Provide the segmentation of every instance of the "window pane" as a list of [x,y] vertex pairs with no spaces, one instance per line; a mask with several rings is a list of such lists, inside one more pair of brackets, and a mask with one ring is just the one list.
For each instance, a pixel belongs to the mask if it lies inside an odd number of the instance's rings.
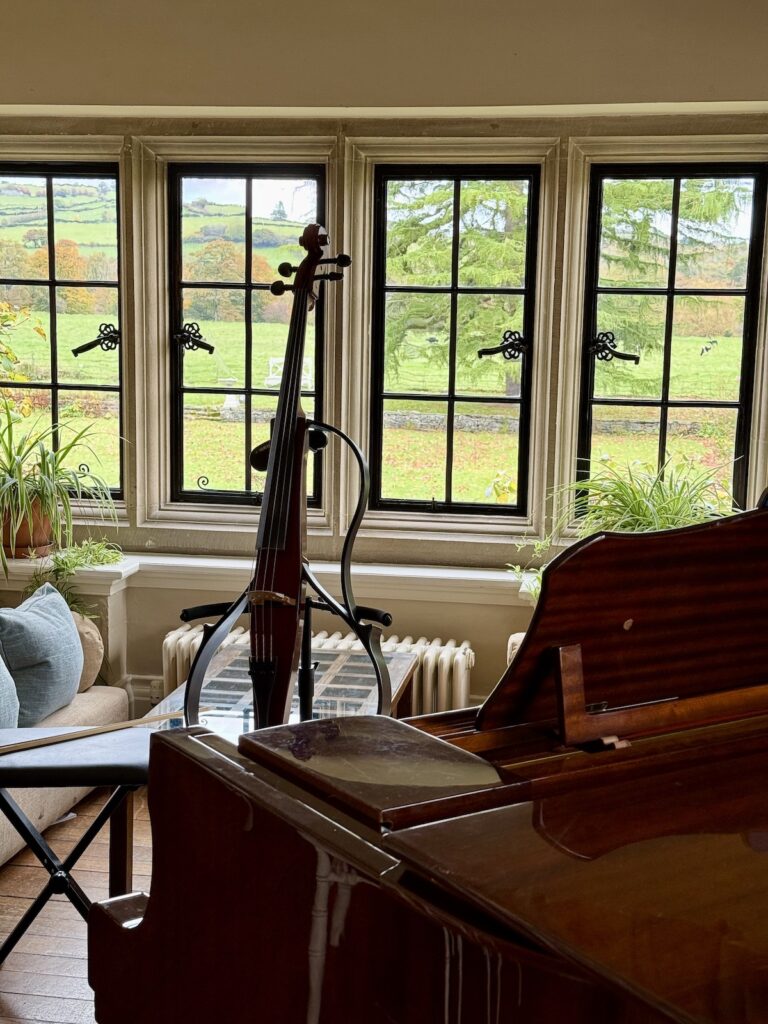
[[717,288],[745,288],[752,221],[752,209],[754,182],[753,178],[695,178],[681,181],[676,287]]
[[516,360],[507,360],[500,354],[478,359],[478,349],[499,346],[506,331],[513,330],[523,334],[524,297],[519,295],[472,295],[460,294],[458,298],[457,317],[458,321],[457,336],[456,393],[494,396],[516,396],[520,394],[522,357]]
[[525,180],[505,181],[472,180],[461,182],[460,195],[459,284],[467,286],[506,287],[522,288],[525,283],[526,249],[528,222],[529,183]]
[[616,469],[635,462],[657,470],[660,424],[660,409],[635,406],[606,406],[594,405],[593,409],[591,461],[610,461]]
[[51,380],[50,342],[49,291],[46,287],[9,286],[3,284],[0,288],[0,322],[7,322],[11,331],[5,341],[19,361],[3,368],[0,362],[0,379],[14,379],[18,374],[22,379],[40,383]]
[[245,339],[244,292],[237,289],[214,289],[192,288],[183,290],[183,322],[197,323],[204,340],[215,348],[212,354],[203,349],[183,350],[183,378],[186,387],[242,388],[245,383]]
[[480,503],[516,504],[518,499],[519,406],[515,404],[479,404],[457,403],[455,407],[452,494],[452,501]]
[[252,181],[252,281],[262,283],[270,283],[278,278],[277,267],[281,262],[288,261],[297,266],[308,253],[297,243],[306,224],[318,222],[318,197],[317,182],[310,179],[293,178],[267,179],[258,178]]
[[730,510],[732,503],[732,484],[734,464],[737,409],[687,408],[677,407],[669,410],[667,437],[667,455],[673,463],[688,461],[693,462],[708,470],[722,489],[721,504],[723,511]]
[[44,178],[2,174],[0,178],[0,278],[23,278],[48,279],[48,231],[46,183]]
[[[252,424],[251,431],[252,447],[256,447],[270,439],[272,427],[271,425],[276,413],[277,403],[277,396],[254,395],[252,399],[252,407],[251,418]],[[255,492],[263,493],[266,482],[266,473],[251,470],[251,486]]]
[[673,181],[668,179],[607,179],[603,181],[601,224],[599,285],[603,287],[665,287],[668,281],[673,198]]
[[184,396],[184,490],[203,492],[209,490],[242,491],[244,487],[246,468],[245,435],[244,415],[230,415],[227,403],[238,397],[222,393],[217,395],[188,394]]
[[102,478],[112,489],[120,487],[120,407],[119,394],[112,392],[83,391],[60,391],[59,396],[59,409],[58,422],[62,425],[60,443],[64,444],[73,439],[76,433],[85,428],[90,428],[92,432],[85,441],[85,445],[74,450],[64,463],[73,467],[86,466],[90,472]]
[[[288,339],[292,300],[290,296],[273,297],[269,292],[255,291],[252,297],[252,387],[261,389],[266,388],[278,391],[280,387]],[[304,353],[302,369],[302,390],[313,390],[315,385],[315,347],[316,325],[314,309],[308,314],[305,335]]]
[[245,282],[245,200],[246,180],[241,178],[203,178],[185,177],[182,181],[182,201],[181,224],[183,278],[188,281],[225,282]]
[[66,383],[117,385],[119,380],[120,347],[103,351],[100,346],[74,357],[73,349],[98,337],[102,325],[119,327],[118,293],[117,288],[86,288],[67,287],[56,289],[57,317],[57,350],[59,379]]
[[118,257],[117,232],[116,180],[112,178],[56,178],[52,181],[56,267],[56,277],[61,280],[117,281]]
[[448,387],[449,373],[450,296],[443,294],[413,294],[396,293],[388,295],[386,300],[384,390],[390,392],[446,393]]
[[678,296],[675,305],[669,394],[672,399],[727,401],[739,401],[744,311],[743,297],[695,296]]
[[387,187],[386,284],[432,285],[451,285],[451,271],[454,205],[454,183],[446,180],[389,181]]
[[[174,213],[182,227],[176,234],[182,252],[171,253],[172,275],[182,266],[182,280],[200,285],[182,289],[181,320],[197,323],[205,339],[214,347],[214,354],[174,350],[174,359],[183,358],[184,412],[183,436],[174,447],[182,460],[181,491],[226,490],[245,504],[254,503],[249,487],[263,484],[251,471],[245,444],[247,429],[252,432],[252,447],[268,436],[283,373],[293,301],[291,293],[277,298],[266,287],[278,278],[277,266],[284,261],[296,265],[307,255],[298,240],[307,224],[318,222],[321,182],[306,177],[307,169],[285,166],[286,174],[274,173],[262,178],[262,169],[253,165],[209,165],[188,176],[184,167],[172,168],[181,184]],[[300,387],[304,393],[315,390],[316,315],[308,312]],[[302,403],[305,410],[313,401],[309,396]],[[210,387],[210,395],[192,390]]]
[[[270,438],[272,429],[272,422],[276,414],[277,404],[277,397],[259,395],[253,397],[252,414],[252,447],[256,447]],[[312,452],[308,452],[307,457],[306,487],[307,495],[312,495],[314,486],[314,471],[315,457]],[[254,492],[263,493],[266,483],[266,473],[251,470],[251,485]],[[314,416],[314,400],[308,396],[302,396],[301,404],[307,418],[311,420]]]
[[424,501],[444,501],[447,448],[447,406],[441,402],[389,401],[384,402],[384,417],[382,467],[382,498]]
[[3,387],[0,391],[0,395],[11,402],[15,410],[24,417],[22,431],[26,433],[33,430],[42,432],[48,429],[52,422],[51,414],[52,404],[51,392],[46,389],[15,387]]
[[616,358],[605,360],[594,358],[594,395],[616,398],[660,398],[662,387],[666,308],[667,300],[663,296],[600,294],[597,298],[597,331],[614,333],[618,352],[641,355],[639,364]]

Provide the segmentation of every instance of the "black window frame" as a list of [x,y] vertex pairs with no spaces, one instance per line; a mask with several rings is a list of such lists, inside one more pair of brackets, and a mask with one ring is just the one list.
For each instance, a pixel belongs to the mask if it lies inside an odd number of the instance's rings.
[[[593,406],[643,406],[660,409],[658,464],[660,470],[665,460],[669,409],[678,408],[737,408],[737,418],[734,442],[733,501],[734,508],[745,508],[749,475],[751,427],[755,380],[756,356],[768,183],[768,165],[764,163],[725,160],[703,162],[593,163],[590,174],[583,326],[579,400],[576,481],[586,479],[590,473]],[[675,287],[680,188],[681,179],[746,176],[754,178],[753,211],[745,285],[742,289]],[[670,178],[674,179],[668,277],[665,287],[628,287],[624,289],[599,286],[602,196],[604,179]],[[743,296],[745,300],[742,358],[738,401],[669,399],[670,367],[675,295]],[[664,336],[663,374],[660,399],[594,398],[595,357],[589,350],[596,337],[598,296],[606,292],[657,295],[665,297],[667,303]],[[621,349],[621,338],[616,338],[617,347]]]
[[[125,334],[122,299],[121,181],[119,164],[114,161],[94,162],[63,161],[0,161],[0,174],[9,176],[28,175],[46,179],[46,202],[48,245],[48,277],[44,279],[13,279],[0,277],[0,286],[16,286],[47,287],[49,295],[49,313],[50,323],[48,340],[51,354],[51,379],[49,383],[37,383],[33,381],[9,382],[0,377],[0,387],[48,391],[51,395],[51,423],[58,424],[59,391],[91,391],[116,394],[118,398],[118,416],[119,486],[110,488],[113,500],[120,501],[125,499],[125,447],[124,344]],[[55,273],[55,249],[56,239],[52,180],[57,177],[68,178],[94,178],[115,177],[117,269],[117,281],[58,280]],[[105,287],[116,289],[120,340],[118,347],[118,385],[75,384],[58,381],[58,351],[56,297],[56,287],[78,288]],[[53,449],[57,450],[59,443],[58,430],[54,429],[52,436]],[[84,338],[83,343],[93,339]],[[94,470],[98,476],[98,465]]]
[[[245,223],[245,273],[243,282],[184,281],[182,274],[182,240],[181,235],[182,179],[186,177],[205,178],[238,177],[249,181],[260,178],[300,178],[317,181],[318,222],[324,225],[326,213],[326,168],[323,164],[282,162],[278,163],[183,162],[168,164],[169,309],[170,369],[171,406],[170,417],[170,453],[171,501],[182,503],[206,503],[236,506],[261,506],[262,492],[252,489],[252,471],[248,462],[248,455],[253,447],[250,397],[254,395],[270,396],[277,402],[279,390],[252,387],[252,343],[251,296],[255,290],[268,291],[271,284],[251,281],[252,241],[252,188],[246,186]],[[183,291],[189,287],[219,288],[244,292],[245,298],[245,374],[243,388],[226,389],[228,394],[245,396],[244,420],[245,442],[244,489],[240,491],[211,489],[184,490],[184,395],[190,393],[222,393],[218,388],[185,387],[183,377],[183,346],[176,338],[183,325]],[[324,400],[324,290],[321,283],[315,308],[315,344],[314,391],[301,389],[301,397],[312,397],[314,405],[313,419],[322,420]],[[306,495],[309,508],[321,508],[323,492],[323,470],[322,451],[313,456],[313,492]]]
[[[527,516],[529,508],[530,447],[536,312],[541,179],[541,167],[537,164],[477,164],[381,164],[374,167],[372,341],[371,368],[370,460],[371,488],[369,506],[372,510],[482,516]],[[524,286],[519,288],[458,285],[461,181],[527,179],[529,185]],[[451,282],[449,286],[388,285],[386,281],[387,185],[392,180],[453,180],[454,188]],[[524,296],[523,338],[528,345],[522,356],[520,398],[478,396],[456,393],[457,300],[460,294],[508,294]],[[386,295],[397,292],[450,294],[449,381],[447,391],[441,395],[384,391]],[[518,435],[517,501],[513,504],[450,501],[453,465],[454,412],[456,404],[462,403],[518,405],[520,413]],[[447,407],[446,501],[382,498],[383,412],[385,399],[443,402]],[[501,338],[488,338],[488,346],[500,344]]]

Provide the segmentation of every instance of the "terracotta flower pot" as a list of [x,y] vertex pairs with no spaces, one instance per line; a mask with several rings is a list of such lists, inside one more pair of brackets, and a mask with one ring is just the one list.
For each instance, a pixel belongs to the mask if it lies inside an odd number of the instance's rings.
[[7,515],[3,522],[3,548],[7,557],[20,558],[27,557],[31,551],[39,557],[49,554],[55,544],[51,534],[51,526],[50,519],[40,515],[38,503],[33,503],[32,510],[32,529],[30,533],[28,521],[24,518],[12,546],[10,534],[10,523]]

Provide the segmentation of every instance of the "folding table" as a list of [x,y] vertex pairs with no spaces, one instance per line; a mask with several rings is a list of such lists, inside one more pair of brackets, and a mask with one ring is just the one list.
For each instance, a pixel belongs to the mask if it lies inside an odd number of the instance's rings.
[[[0,809],[49,873],[48,882],[0,947],[0,964],[4,961],[53,894],[64,894],[86,920],[92,902],[71,874],[72,869],[106,822],[110,819],[109,896],[121,895],[131,890],[132,877],[133,791],[147,783],[148,773],[150,729],[139,727],[116,731],[22,751],[0,755]],[[8,788],[60,788],[81,786],[111,787],[113,791],[104,806],[71,851],[63,860],[57,856],[45,839],[8,792]],[[0,747],[23,740],[54,736],[78,731],[78,727],[54,728],[0,729]]]

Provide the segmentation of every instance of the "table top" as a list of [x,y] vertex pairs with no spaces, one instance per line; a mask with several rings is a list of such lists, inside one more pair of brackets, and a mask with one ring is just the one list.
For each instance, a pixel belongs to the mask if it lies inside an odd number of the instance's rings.
[[[313,661],[317,663],[312,714],[314,719],[376,714],[378,690],[373,667],[365,650],[313,650]],[[210,674],[201,688],[199,723],[236,743],[241,734],[254,730],[252,689],[248,669],[248,647],[234,644],[220,650],[212,662]],[[410,681],[418,661],[417,655],[406,652],[385,652],[384,657],[390,674],[393,707]],[[152,716],[179,711],[179,716],[160,724],[158,728],[175,728],[183,725],[184,683],[151,710]],[[294,690],[289,721],[299,722],[298,692]]]

